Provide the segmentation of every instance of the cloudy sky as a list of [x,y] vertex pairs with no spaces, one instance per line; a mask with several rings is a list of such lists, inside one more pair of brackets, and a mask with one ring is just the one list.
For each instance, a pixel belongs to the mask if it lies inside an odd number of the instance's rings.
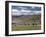
[[37,7],[31,6],[12,6],[12,14],[15,15],[22,15],[22,14],[26,15],[31,14],[29,15],[34,14],[40,13],[41,9],[41,7]]

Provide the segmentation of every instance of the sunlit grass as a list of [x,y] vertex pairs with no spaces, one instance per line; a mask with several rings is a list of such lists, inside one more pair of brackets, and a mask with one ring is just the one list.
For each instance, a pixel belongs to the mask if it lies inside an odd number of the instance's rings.
[[13,25],[12,27],[12,31],[18,31],[22,30],[20,31],[25,30],[40,30],[41,28],[41,26],[39,25],[33,25],[35,26],[31,25],[27,26],[29,25],[16,25],[18,26]]

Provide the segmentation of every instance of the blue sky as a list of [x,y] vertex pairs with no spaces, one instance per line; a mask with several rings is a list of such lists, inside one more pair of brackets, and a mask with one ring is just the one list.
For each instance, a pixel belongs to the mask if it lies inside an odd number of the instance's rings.
[[37,7],[29,6],[12,6],[12,9],[16,9],[21,11],[22,9],[26,10],[37,11],[41,11],[41,7]]
[[[29,14],[34,13],[40,13],[41,9],[41,7],[37,7],[31,6],[12,6],[12,10],[13,14],[17,15],[15,14],[19,15],[23,14],[21,13],[25,14],[25,15],[29,13]],[[25,12],[26,13],[24,13],[24,12]]]

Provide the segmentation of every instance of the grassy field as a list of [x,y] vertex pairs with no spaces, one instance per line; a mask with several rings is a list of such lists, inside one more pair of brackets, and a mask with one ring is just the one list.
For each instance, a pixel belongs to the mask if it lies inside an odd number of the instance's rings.
[[41,28],[41,26],[39,25],[33,25],[35,26],[31,25],[29,26],[25,25],[27,26],[23,25],[16,25],[18,26],[12,25],[12,31],[18,31],[22,30],[20,31],[25,30],[40,30]]
[[[23,31],[23,30],[40,30],[41,29],[41,15],[27,15],[25,16],[25,15],[20,17],[20,16],[19,17],[18,16],[15,16],[13,20],[16,22],[12,23],[12,31]],[[16,18],[17,17],[17,18]]]

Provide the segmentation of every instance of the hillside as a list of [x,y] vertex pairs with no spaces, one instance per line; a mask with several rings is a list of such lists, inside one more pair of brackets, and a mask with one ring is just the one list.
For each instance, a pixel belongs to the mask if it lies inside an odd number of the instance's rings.
[[38,23],[38,21],[40,25],[41,19],[41,15],[22,15],[20,16],[12,16],[12,23],[19,24],[29,23],[30,24],[34,22],[34,21]]

